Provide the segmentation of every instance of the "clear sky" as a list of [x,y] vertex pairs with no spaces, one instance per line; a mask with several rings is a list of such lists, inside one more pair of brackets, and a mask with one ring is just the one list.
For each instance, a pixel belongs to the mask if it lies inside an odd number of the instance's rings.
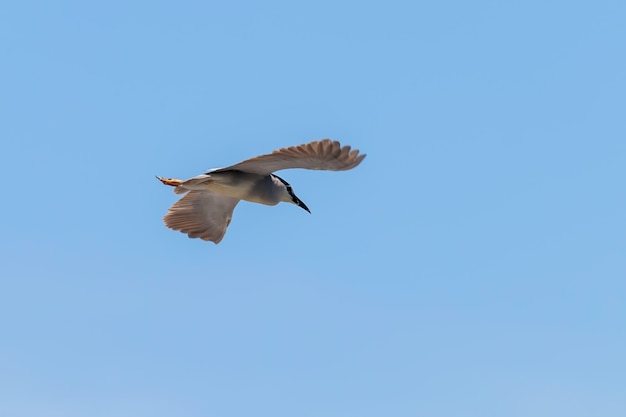
[[[12,1],[0,5],[0,173],[4,186],[0,216],[0,415],[14,417],[195,417],[554,416],[626,416],[626,3],[622,1],[578,1],[304,2],[118,1]],[[326,137],[337,139],[369,154],[359,167],[348,172],[281,171],[313,214],[287,203],[272,207],[243,202],[236,208],[229,231],[218,246],[164,228],[162,217],[177,197],[153,176],[185,178],[279,148]]]

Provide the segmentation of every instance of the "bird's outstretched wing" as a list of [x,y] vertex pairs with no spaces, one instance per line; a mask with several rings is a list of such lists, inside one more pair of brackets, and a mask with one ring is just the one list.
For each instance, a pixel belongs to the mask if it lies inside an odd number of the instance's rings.
[[351,169],[359,165],[366,155],[360,154],[358,150],[351,150],[350,146],[342,147],[339,142],[328,139],[323,139],[305,144],[278,149],[269,154],[258,156],[231,166],[210,171],[217,172],[231,170],[239,170],[245,172],[266,175],[276,171],[293,168],[299,168],[315,170],[325,170],[338,171]]
[[183,197],[173,205],[172,205],[163,219],[166,226],[172,229],[180,231],[187,234],[191,238],[200,238],[207,241],[212,241],[216,244],[221,241],[231,220],[233,211],[235,207],[240,200],[235,198],[225,196],[208,191],[190,191]]

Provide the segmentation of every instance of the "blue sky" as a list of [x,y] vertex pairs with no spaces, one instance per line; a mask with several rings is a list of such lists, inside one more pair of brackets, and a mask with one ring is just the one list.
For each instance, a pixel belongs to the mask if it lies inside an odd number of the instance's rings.
[[[0,5],[1,173],[5,185],[0,215],[0,414],[8,416],[300,416],[623,416],[626,411],[626,232],[624,183],[626,160],[625,2],[620,1],[268,2],[21,2]],[[361,166],[349,172],[282,171],[312,214],[285,203],[272,208],[244,202],[237,207],[229,231],[218,246],[164,228],[161,218],[177,197],[153,176],[185,178],[265,152],[328,136],[369,154]]]

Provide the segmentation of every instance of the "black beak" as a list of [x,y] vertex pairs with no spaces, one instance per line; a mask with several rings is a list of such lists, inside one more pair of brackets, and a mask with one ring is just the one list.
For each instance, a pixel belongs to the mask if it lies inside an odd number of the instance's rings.
[[294,203],[308,212],[311,213],[308,207],[298,198],[294,196]]

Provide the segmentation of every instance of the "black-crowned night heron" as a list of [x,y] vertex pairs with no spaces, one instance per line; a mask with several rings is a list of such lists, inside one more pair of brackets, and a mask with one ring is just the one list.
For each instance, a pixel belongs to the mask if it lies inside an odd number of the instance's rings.
[[366,155],[347,146],[342,147],[339,142],[325,139],[306,144],[279,149],[269,154],[258,156],[228,167],[213,169],[201,175],[185,180],[156,177],[165,185],[173,186],[176,194],[188,193],[174,204],[163,218],[167,227],[187,234],[191,238],[199,238],[217,243],[221,241],[231,220],[233,211],[238,202],[242,200],[268,205],[275,205],[281,202],[294,203],[310,213],[308,208],[294,193],[290,184],[272,172],[292,168],[339,171],[351,169],[359,165]]

